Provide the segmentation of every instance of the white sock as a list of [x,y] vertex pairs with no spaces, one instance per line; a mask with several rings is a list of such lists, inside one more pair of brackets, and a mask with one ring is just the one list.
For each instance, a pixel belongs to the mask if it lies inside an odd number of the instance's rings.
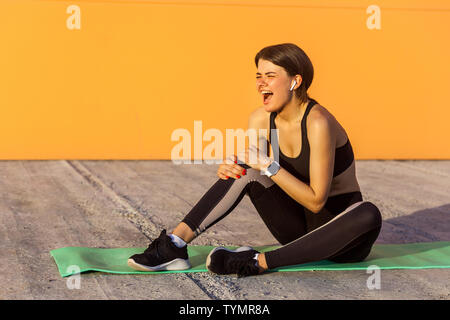
[[173,234],[169,234],[169,236],[172,240],[173,243],[179,248],[183,247],[187,244],[186,243],[184,240],[177,236]]
[[257,260],[256,261],[255,266],[259,266],[258,263],[258,259],[259,253],[256,253],[253,259]]

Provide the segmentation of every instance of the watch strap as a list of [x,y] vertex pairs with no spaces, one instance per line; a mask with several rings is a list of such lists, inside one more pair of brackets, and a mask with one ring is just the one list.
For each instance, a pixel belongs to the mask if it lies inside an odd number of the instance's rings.
[[274,175],[279,171],[280,167],[279,163],[276,161],[272,161],[272,163],[268,166],[264,172],[264,174],[270,177]]

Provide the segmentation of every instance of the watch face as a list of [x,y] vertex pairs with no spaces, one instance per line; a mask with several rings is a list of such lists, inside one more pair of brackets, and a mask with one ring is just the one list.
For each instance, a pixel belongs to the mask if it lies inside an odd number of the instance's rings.
[[275,174],[278,170],[279,169],[279,165],[274,161],[274,162],[271,163],[273,164],[270,164],[267,170],[269,171],[271,175]]

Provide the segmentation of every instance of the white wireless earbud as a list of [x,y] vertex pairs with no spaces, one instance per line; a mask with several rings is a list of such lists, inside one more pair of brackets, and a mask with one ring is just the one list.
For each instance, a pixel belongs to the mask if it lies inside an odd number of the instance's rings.
[[294,87],[297,83],[296,84],[296,80],[295,79],[290,89],[290,91],[292,91]]

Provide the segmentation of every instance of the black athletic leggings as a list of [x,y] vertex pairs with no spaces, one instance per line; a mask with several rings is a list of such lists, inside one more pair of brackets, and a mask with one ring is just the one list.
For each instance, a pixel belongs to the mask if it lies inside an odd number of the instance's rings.
[[354,262],[363,261],[368,255],[380,232],[382,221],[381,215],[378,209],[374,204],[363,200],[360,192],[355,192],[329,197],[323,209],[318,213],[314,213],[305,208],[288,195],[268,177],[244,164],[240,165],[247,169],[247,174],[238,179],[231,178],[227,180],[219,179],[201,198],[182,221],[186,224],[198,235],[228,215],[238,204],[244,195],[248,195],[262,219],[272,234],[283,247],[265,253],[266,261],[270,269],[278,267],[299,264],[326,259],[336,262]]

